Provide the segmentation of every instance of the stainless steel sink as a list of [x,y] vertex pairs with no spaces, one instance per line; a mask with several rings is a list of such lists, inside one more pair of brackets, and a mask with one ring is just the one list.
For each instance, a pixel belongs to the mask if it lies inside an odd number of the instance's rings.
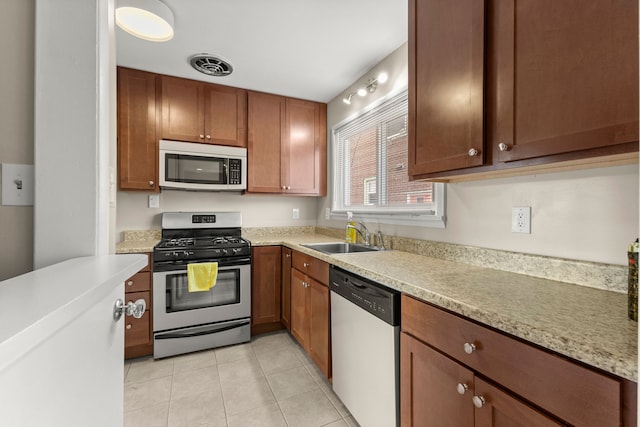
[[358,244],[342,242],[332,242],[329,243],[302,244],[302,246],[322,252],[328,254],[336,254],[351,253],[366,252],[377,251],[381,250],[380,248]]

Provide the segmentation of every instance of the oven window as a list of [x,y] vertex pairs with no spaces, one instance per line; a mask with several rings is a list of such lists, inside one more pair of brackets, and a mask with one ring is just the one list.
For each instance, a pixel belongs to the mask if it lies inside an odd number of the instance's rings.
[[168,274],[166,277],[166,313],[234,304],[240,303],[240,269],[225,269],[218,272],[216,283],[208,292],[188,292],[187,276],[186,272],[174,274]]
[[225,158],[185,155],[173,154],[167,153],[165,157],[165,181],[192,183],[211,184],[226,184],[225,171],[224,172],[225,162]]

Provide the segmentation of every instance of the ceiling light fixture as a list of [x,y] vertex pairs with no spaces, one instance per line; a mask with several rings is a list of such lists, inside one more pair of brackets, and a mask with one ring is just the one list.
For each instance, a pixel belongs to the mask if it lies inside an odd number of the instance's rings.
[[117,0],[117,7],[115,13],[116,24],[125,31],[139,38],[149,41],[160,42],[167,41],[173,38],[174,34],[174,17],[172,12],[165,4],[158,0]]
[[370,78],[366,84],[357,89],[357,91],[351,92],[343,98],[343,102],[350,106],[352,97],[356,95],[363,97],[367,95],[367,93],[374,93],[376,90],[379,83],[383,84],[387,81],[388,77],[386,73],[382,72],[375,78]]
[[348,105],[352,104],[351,103],[351,99],[355,94],[355,92],[353,92],[347,95],[347,96],[343,98],[343,102]]

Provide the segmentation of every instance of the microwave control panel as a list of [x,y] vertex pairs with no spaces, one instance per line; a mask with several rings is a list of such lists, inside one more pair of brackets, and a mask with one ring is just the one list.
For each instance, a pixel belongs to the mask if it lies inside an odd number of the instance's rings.
[[229,180],[228,184],[241,184],[241,159],[229,159]]

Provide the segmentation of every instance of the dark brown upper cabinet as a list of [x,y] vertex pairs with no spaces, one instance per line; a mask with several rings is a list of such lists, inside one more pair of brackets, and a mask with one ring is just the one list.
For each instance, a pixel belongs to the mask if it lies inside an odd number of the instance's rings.
[[623,0],[564,1],[542,0],[410,0],[409,53],[410,175],[415,179],[440,177],[547,165],[551,163],[592,159],[595,163],[600,157],[638,152],[638,2]]

